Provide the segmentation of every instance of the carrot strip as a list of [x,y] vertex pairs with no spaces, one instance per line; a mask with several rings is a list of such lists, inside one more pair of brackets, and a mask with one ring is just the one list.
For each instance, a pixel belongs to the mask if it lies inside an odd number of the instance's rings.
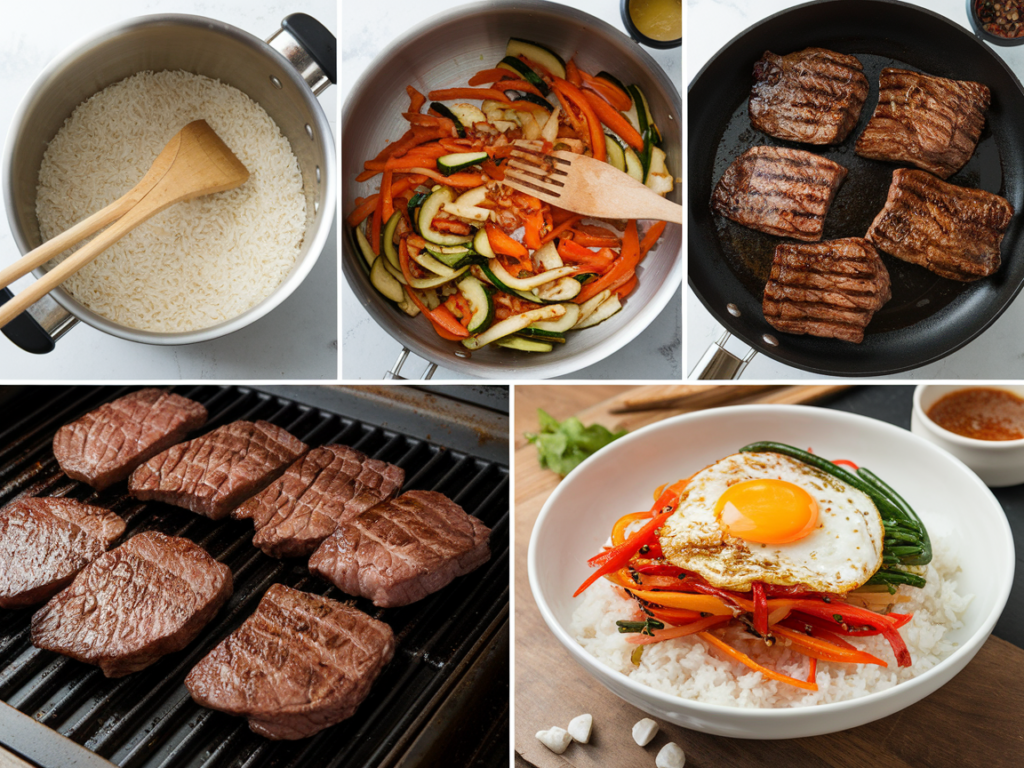
[[640,260],[644,258],[664,232],[666,226],[666,222],[657,222],[648,230],[640,244]]
[[644,148],[644,142],[640,135],[623,115],[612,107],[599,95],[583,90],[582,95],[602,123],[607,126],[620,137],[630,146],[636,150],[642,152]]
[[631,634],[625,638],[626,642],[635,645],[647,645],[702,632],[724,622],[731,620],[731,616],[720,615],[697,619],[687,624],[659,630],[654,630],[652,635],[646,635],[641,633]]
[[614,108],[620,112],[628,112],[632,105],[632,100],[626,93],[610,82],[600,78],[593,77],[584,71],[580,70],[580,74],[582,78],[584,86],[598,93]]
[[524,91],[543,98],[543,95],[537,87],[525,80],[509,80],[498,83],[503,89],[508,90]]
[[620,300],[626,298],[638,286],[638,279],[634,271],[633,276],[614,291]]
[[771,629],[772,633],[790,640],[790,647],[798,652],[821,660],[847,663],[874,664],[884,667],[888,667],[886,662],[866,652],[855,649],[851,650],[825,640],[821,638],[816,638],[775,624]]
[[512,238],[495,225],[491,223],[486,223],[485,227],[490,246],[494,253],[509,256],[518,260],[521,262],[529,259],[529,252],[525,246]]
[[816,679],[817,663],[817,659],[810,656],[809,663],[809,671],[807,681],[809,683],[814,683]]
[[[416,296],[410,285],[406,287],[406,292],[420,310],[429,320],[438,334],[449,340],[458,340],[469,336],[469,332],[460,324],[451,311],[442,305],[433,310],[428,309]],[[411,283],[413,279],[409,265],[410,258],[405,238],[400,241],[399,252],[399,258],[401,270],[407,282]]]
[[380,255],[381,237],[381,231],[384,199],[383,195],[378,195],[377,202],[371,221],[370,235],[369,237],[371,248],[376,255]]
[[787,683],[806,690],[818,691],[816,683],[799,680],[769,669],[759,664],[745,654],[729,645],[719,638],[706,631],[700,631],[698,635],[728,655],[752,669],[761,673],[767,678]]
[[383,177],[380,194],[382,198],[382,214],[381,219],[383,223],[389,221],[394,212],[392,198],[392,191],[393,171],[390,169],[385,169]]
[[578,87],[582,87],[583,81],[580,73],[575,63],[574,59],[570,59],[566,65],[566,78],[569,82]]
[[559,236],[564,231],[572,227],[583,218],[582,215],[574,214],[555,227],[552,231],[542,238],[542,244],[545,244]]
[[732,616],[733,610],[722,599],[714,596],[696,593],[670,592],[638,590],[635,583],[630,580],[620,583],[615,574],[611,574],[608,578],[614,583],[629,589],[639,599],[658,605],[670,608],[678,608],[717,615],[727,615]]
[[354,209],[347,219],[347,222],[352,228],[357,226],[373,213],[377,205],[378,194],[373,194],[368,197]]
[[[603,131],[597,115],[583,92],[570,82],[556,77],[554,81],[554,86],[559,93],[564,93],[566,100],[571,101],[580,111],[588,126],[592,152],[595,159],[602,161],[606,161],[606,150]],[[601,102],[607,107],[606,102]]]
[[403,117],[413,125],[432,127],[439,130],[443,128],[450,132],[454,132],[454,125],[450,119],[429,114],[421,114],[416,112],[403,113]]
[[432,91],[427,95],[433,101],[448,101],[458,99],[483,100],[491,100],[500,101],[506,103],[511,103],[508,97],[506,97],[503,91],[495,89],[452,88]]
[[523,55],[519,55],[518,58],[543,78],[549,80],[554,80],[554,75],[547,68]]
[[461,139],[445,138],[440,140],[441,146],[448,152],[455,152],[478,151],[482,148],[483,142],[479,140],[467,139]]
[[504,168],[498,166],[492,161],[487,161],[481,164],[481,168],[491,179],[499,181],[503,180],[505,176],[505,172]]
[[559,243],[557,250],[563,261],[579,264],[584,264],[590,267],[596,267],[598,272],[602,274],[612,267],[615,259],[610,250],[602,249],[608,252],[594,252],[580,245],[572,240],[562,239]]
[[368,181],[382,171],[367,170],[358,174],[356,178],[357,182],[363,182]]
[[468,80],[468,85],[473,86],[494,83],[503,79],[511,79],[515,78],[515,74],[509,70],[501,68],[493,68],[495,69],[482,70]]
[[510,156],[515,147],[511,144],[506,145],[488,147],[484,148],[492,159],[498,158],[496,159],[506,158]]
[[627,282],[634,273],[640,259],[639,245],[636,220],[629,220],[623,239],[623,245],[620,257],[606,274],[584,286],[580,293],[572,300],[576,303],[582,303],[606,289],[614,290]]
[[577,112],[571,105],[570,102],[562,92],[556,88],[554,92],[562,108],[563,113],[567,116],[571,124],[573,130],[579,138],[586,142],[590,141],[588,128],[584,124]]
[[621,241],[619,237],[612,232],[601,227],[586,225],[578,225],[574,228],[573,240],[580,245],[587,247],[610,248],[617,248],[621,247]]
[[483,174],[466,172],[453,174],[450,176],[445,176],[434,170],[423,167],[417,167],[409,170],[415,173],[420,174],[443,184],[454,187],[467,188],[476,187],[485,184],[487,180]]
[[409,112],[420,112],[423,106],[426,101],[426,97],[421,93],[410,85],[405,88],[410,98]]

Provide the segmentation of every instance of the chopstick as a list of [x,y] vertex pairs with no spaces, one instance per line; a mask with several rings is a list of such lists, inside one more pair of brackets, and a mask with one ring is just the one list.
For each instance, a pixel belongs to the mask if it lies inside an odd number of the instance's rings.
[[644,410],[667,409],[699,410],[752,399],[760,403],[791,404],[811,402],[828,396],[844,389],[847,385],[803,386],[744,385],[707,386],[689,385],[677,385],[665,387],[650,388],[646,391],[628,398],[611,410],[612,413],[625,413]]

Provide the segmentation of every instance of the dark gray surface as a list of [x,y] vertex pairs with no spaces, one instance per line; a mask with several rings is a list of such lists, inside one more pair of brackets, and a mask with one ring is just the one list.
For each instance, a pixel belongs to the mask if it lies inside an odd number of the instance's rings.
[[[1013,534],[1016,556],[1016,566],[1013,586],[1005,609],[994,629],[994,635],[1019,647],[1024,647],[1024,485],[992,489],[1005,512]],[[821,406],[866,416],[890,423],[909,430],[911,418],[913,386],[894,386],[872,385],[849,389],[835,397],[821,402]],[[899,489],[898,478],[888,477],[883,468],[873,466],[873,469]],[[969,524],[969,510],[965,510],[965,524]]]

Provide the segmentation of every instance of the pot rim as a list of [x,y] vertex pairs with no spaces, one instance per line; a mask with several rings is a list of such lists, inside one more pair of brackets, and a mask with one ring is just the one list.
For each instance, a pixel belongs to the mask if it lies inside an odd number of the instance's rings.
[[[324,198],[318,211],[312,214],[313,219],[320,217],[320,225],[314,226],[305,258],[297,262],[296,267],[267,297],[241,314],[212,326],[185,332],[163,333],[133,328],[119,324],[87,308],[60,286],[47,294],[72,316],[108,334],[131,341],[160,346],[174,346],[204,342],[238,331],[265,316],[288,298],[307,276],[322,253],[337,214],[336,142],[328,120],[319,101],[288,59],[262,39],[229,23],[198,15],[166,13],[137,16],[105,27],[66,48],[50,60],[23,96],[13,116],[4,145],[2,167],[2,187],[11,235],[22,255],[32,249],[19,229],[13,210],[14,191],[12,168],[15,144],[22,131],[29,110],[33,107],[44,84],[69,63],[101,43],[136,29],[160,25],[194,27],[218,31],[277,60],[287,77],[309,105],[313,122],[323,138],[324,160],[321,170]],[[46,273],[39,268],[31,273],[38,279]]]

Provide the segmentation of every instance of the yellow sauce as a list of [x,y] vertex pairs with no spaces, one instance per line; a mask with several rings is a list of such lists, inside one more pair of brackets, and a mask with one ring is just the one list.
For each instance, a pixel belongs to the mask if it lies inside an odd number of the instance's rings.
[[629,14],[636,28],[644,35],[654,40],[667,42],[679,39],[682,35],[682,17],[681,0],[629,0]]

